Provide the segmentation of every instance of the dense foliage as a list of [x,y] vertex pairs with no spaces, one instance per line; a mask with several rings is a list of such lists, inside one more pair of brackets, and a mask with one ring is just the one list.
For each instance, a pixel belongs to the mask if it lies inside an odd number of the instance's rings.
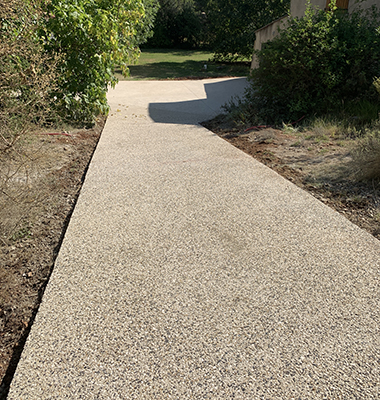
[[149,40],[147,47],[176,48],[204,48],[211,49],[215,54],[215,59],[231,61],[246,58],[251,58],[255,37],[255,30],[286,14],[290,5],[290,0],[164,0],[160,0],[160,9],[157,15],[153,38]]
[[146,43],[154,34],[153,28],[157,25],[156,20],[157,13],[160,8],[159,0],[142,0],[144,8],[144,16],[139,22],[136,28],[135,38],[136,42],[140,47]]
[[373,78],[380,75],[380,46],[379,13],[373,9],[366,12],[360,11],[349,14],[338,11],[334,12],[316,11],[309,7],[304,18],[291,20],[287,29],[257,53],[260,65],[252,74],[251,87],[247,97],[252,112],[268,121],[295,120],[305,115],[336,113],[344,112],[363,102],[373,103],[379,102],[373,85]]
[[0,140],[0,150],[11,147],[20,136],[31,128],[31,126],[43,123],[49,117],[50,105],[50,94],[54,86],[56,78],[56,68],[57,57],[45,54],[42,44],[39,40],[37,33],[38,22],[42,19],[38,1],[18,0],[1,0],[0,5]]
[[251,58],[255,39],[255,31],[287,13],[290,6],[290,0],[209,0],[206,5],[210,45],[215,54],[215,59],[234,60],[241,58]]
[[136,59],[139,53],[138,43],[146,38],[148,33],[145,22],[151,25],[154,12],[153,2],[150,3],[148,21],[144,20],[145,12],[143,3],[139,0],[124,1],[120,0],[52,0],[46,3],[44,10],[47,16],[45,24],[41,27],[40,35],[45,43],[45,48],[51,54],[62,53],[62,61],[59,66],[59,90],[56,96],[59,100],[60,108],[69,119],[76,121],[92,121],[94,115],[107,112],[108,108],[106,97],[108,86],[116,83],[114,72],[116,66],[120,66],[123,72],[127,72],[126,65]]
[[153,37],[148,42],[147,47],[170,48],[201,48],[204,42],[205,28],[205,19],[197,4],[192,0],[159,0],[160,8],[156,17]]

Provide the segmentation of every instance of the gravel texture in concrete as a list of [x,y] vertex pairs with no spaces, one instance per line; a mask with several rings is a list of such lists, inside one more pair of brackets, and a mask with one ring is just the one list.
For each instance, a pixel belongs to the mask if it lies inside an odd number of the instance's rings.
[[48,286],[11,386],[8,400],[86,399],[380,399],[379,275],[380,271],[380,242],[277,174],[196,123],[217,114],[220,106],[234,91],[241,92],[246,82],[240,79],[200,81],[122,82],[108,95],[112,109],[90,167]]

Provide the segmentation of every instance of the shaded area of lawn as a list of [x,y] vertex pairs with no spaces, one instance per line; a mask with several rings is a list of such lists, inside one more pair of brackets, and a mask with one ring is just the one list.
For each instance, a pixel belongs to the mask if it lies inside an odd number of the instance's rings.
[[212,53],[202,51],[156,49],[152,50],[143,50],[140,58],[137,64],[129,66],[131,76],[126,78],[121,75],[121,70],[117,71],[117,75],[120,80],[169,79],[191,78],[196,79],[231,76],[241,77],[249,75],[250,61],[243,62],[229,63],[211,62]]

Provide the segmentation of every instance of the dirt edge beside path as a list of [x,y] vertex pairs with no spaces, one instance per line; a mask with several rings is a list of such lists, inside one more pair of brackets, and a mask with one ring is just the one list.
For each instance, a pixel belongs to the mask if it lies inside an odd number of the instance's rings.
[[355,177],[355,165],[350,154],[353,143],[350,139],[343,140],[313,133],[299,134],[295,132],[287,133],[281,130],[269,128],[265,129],[248,130],[234,128],[225,124],[223,117],[203,122],[202,125],[233,145],[261,162],[341,214],[358,226],[380,240],[380,180],[358,181]]
[[[106,119],[101,117],[93,128],[61,132],[45,132],[32,137],[22,157],[28,160],[27,165],[18,166],[12,171],[13,162],[19,162],[18,157],[3,158],[0,162],[5,166],[11,165],[6,182],[0,193],[1,212],[0,227],[0,279],[1,283],[0,304],[0,399],[6,399],[16,367],[51,273],[67,227],[78,197],[89,165],[103,129]],[[13,224],[18,226],[10,232],[9,228]],[[13,194],[10,201],[9,193]]]

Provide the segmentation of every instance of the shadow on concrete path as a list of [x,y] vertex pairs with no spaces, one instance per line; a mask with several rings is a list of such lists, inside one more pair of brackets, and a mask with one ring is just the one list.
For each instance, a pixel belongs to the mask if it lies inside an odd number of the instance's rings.
[[179,102],[150,103],[148,109],[150,118],[155,122],[160,123],[187,124],[196,124],[210,118],[210,116],[216,116],[222,112],[221,107],[229,101],[233,101],[244,94],[244,90],[247,86],[247,82],[246,78],[238,78],[227,80],[204,84],[204,93],[193,93],[201,97],[199,99]]

